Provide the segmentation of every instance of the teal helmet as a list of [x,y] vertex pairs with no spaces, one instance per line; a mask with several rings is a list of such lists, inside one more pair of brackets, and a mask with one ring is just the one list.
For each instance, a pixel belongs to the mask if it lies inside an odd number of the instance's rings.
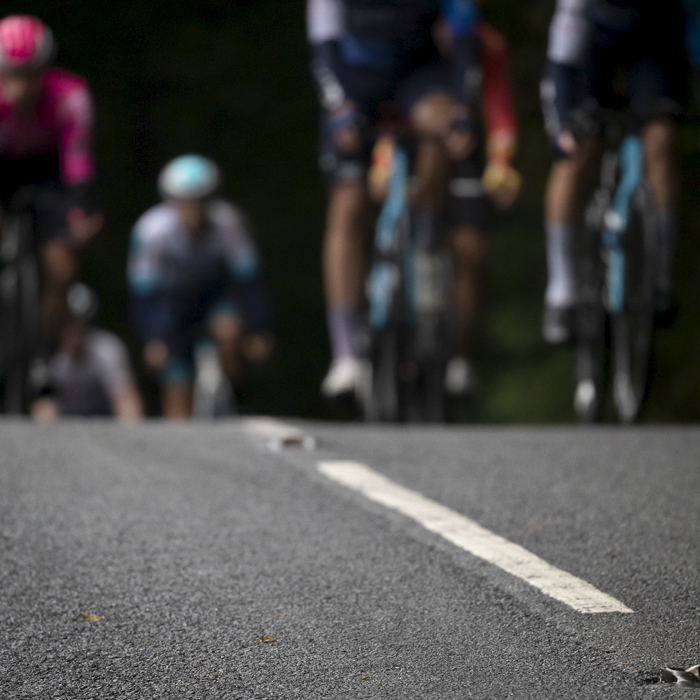
[[178,157],[169,162],[160,173],[158,180],[158,187],[160,195],[165,199],[202,199],[211,196],[217,189],[220,183],[220,174],[218,166],[211,160],[203,156],[194,154],[186,154]]

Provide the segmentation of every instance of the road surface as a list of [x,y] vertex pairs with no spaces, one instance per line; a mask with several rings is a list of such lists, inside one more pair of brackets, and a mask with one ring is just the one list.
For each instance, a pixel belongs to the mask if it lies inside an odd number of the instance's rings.
[[686,667],[700,661],[698,598],[700,511],[700,429],[693,427],[377,427],[259,420],[177,425],[152,422],[133,427],[86,420],[39,427],[23,421],[0,421],[0,696],[4,698],[408,698],[607,698],[692,697],[700,691],[654,683],[664,665]]

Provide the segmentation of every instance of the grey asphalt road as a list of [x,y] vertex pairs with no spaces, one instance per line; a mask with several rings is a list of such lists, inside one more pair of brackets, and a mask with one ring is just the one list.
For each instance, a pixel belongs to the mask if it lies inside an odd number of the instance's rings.
[[[319,441],[314,451],[295,447],[271,452],[269,441],[234,421],[213,424],[121,426],[102,422],[71,422],[50,426],[0,421],[0,698],[445,698],[601,698],[700,697],[700,691],[654,683],[663,665],[689,666],[700,661],[698,582],[700,515],[700,428],[616,428],[378,427],[292,422]],[[319,460],[356,459],[394,481],[468,517],[628,605],[634,613],[583,614],[424,529],[421,525],[328,479],[315,468]]]

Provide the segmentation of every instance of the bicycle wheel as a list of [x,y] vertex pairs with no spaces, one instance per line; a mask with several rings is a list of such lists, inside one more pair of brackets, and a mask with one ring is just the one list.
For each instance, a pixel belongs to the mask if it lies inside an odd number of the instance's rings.
[[437,423],[445,422],[445,393],[446,349],[448,345],[448,338],[444,313],[419,314],[416,348],[417,364],[418,370],[416,384],[418,399],[418,420],[422,422]]
[[3,231],[3,255],[13,258],[0,275],[0,290],[2,314],[2,334],[4,387],[3,408],[7,414],[22,414],[26,409],[29,370],[37,352],[38,335],[39,279],[37,264],[27,244],[31,239],[31,221],[25,215],[9,218]]
[[648,190],[642,186],[637,189],[631,199],[628,223],[621,240],[625,258],[624,265],[624,305],[621,312],[611,316],[611,326],[613,353],[613,376],[614,400],[619,419],[626,423],[634,422],[638,416],[646,391],[653,324],[653,266],[655,237],[654,210]]
[[366,396],[364,410],[365,420],[369,422],[396,422],[399,418],[399,341],[398,334],[392,329],[388,329],[374,335],[371,351],[371,363],[372,369],[371,386]]
[[600,420],[602,411],[605,386],[605,333],[606,315],[602,299],[604,271],[600,254],[600,229],[587,228],[582,237],[577,257],[577,274],[578,302],[575,321],[576,355],[576,373],[577,383],[574,399],[574,407],[577,414],[582,421],[590,423]]

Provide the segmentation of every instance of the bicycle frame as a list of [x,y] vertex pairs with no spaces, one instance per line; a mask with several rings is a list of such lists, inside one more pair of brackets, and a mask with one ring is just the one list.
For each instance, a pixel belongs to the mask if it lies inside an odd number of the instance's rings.
[[[407,317],[415,323],[416,314],[412,291],[414,284],[412,269],[409,258],[410,217],[406,193],[409,176],[409,158],[405,150],[397,145],[395,149],[387,196],[377,220],[374,239],[375,249],[387,259],[376,260],[372,267],[369,282],[369,323],[373,330],[385,329],[389,321],[388,315],[393,296],[401,285],[400,275],[404,273],[406,284],[406,305]],[[394,260],[397,251],[404,253],[404,260]]]
[[605,214],[602,242],[607,255],[607,307],[609,312],[614,315],[622,313],[625,301],[625,252],[622,246],[622,236],[628,225],[631,197],[643,180],[642,147],[641,139],[637,136],[628,136],[623,141],[617,153],[617,157],[621,178],[613,199],[612,206]]
[[644,177],[642,140],[634,134],[619,141],[614,130],[602,159],[600,184],[586,210],[587,238],[586,252],[580,260],[579,300],[577,339],[577,386],[574,403],[577,412],[585,421],[600,419],[605,382],[606,316],[610,321],[611,356],[613,372],[613,393],[618,416],[623,422],[633,422],[638,415],[645,392],[650,348],[653,307],[653,209]]
[[417,251],[415,237],[420,224],[409,207],[408,197],[411,163],[409,148],[404,144],[395,142],[386,198],[377,219],[374,240],[374,259],[367,284],[371,336],[372,380],[364,399],[365,419],[372,420],[442,421],[444,417],[444,399],[443,390],[447,340],[447,305],[443,298],[446,266],[441,264],[441,249],[436,252]]

